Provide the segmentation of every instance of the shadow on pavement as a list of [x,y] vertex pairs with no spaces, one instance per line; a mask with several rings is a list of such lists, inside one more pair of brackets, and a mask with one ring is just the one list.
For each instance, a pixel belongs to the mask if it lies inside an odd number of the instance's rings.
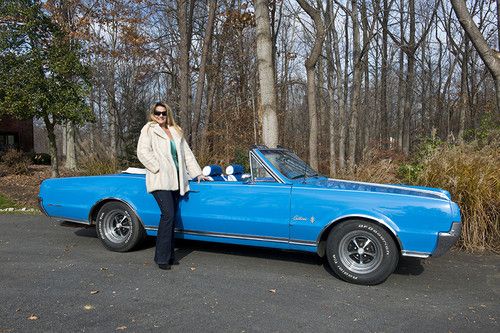
[[182,253],[186,251],[190,252],[197,251],[226,254],[275,260],[295,262],[319,266],[323,264],[323,259],[312,253],[276,249],[262,248],[241,245],[225,244],[202,242],[187,240],[179,240],[176,240],[177,251]]
[[[216,253],[275,260],[294,262],[318,266],[322,265],[327,272],[331,275],[338,278],[328,264],[327,260],[318,256],[313,253],[255,247],[240,245],[227,244],[203,242],[190,240],[176,239],[176,259],[181,260],[194,251]],[[412,276],[423,274],[424,268],[420,258],[404,257],[400,257],[399,262],[394,274]],[[74,232],[76,236],[97,238],[95,227],[64,221],[59,224],[65,227],[79,228]],[[156,238],[148,236],[134,251],[139,251],[155,247]]]
[[394,273],[394,274],[411,276],[423,274],[424,268],[422,264],[422,259],[418,258],[408,257],[403,257],[401,256],[397,267]]

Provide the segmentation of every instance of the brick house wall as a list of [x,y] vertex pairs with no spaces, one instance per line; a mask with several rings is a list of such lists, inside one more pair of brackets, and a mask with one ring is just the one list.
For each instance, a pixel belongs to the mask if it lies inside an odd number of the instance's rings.
[[33,132],[33,119],[25,120],[19,120],[6,116],[5,116],[0,119],[0,151],[3,151],[9,148],[14,148],[19,149],[25,152],[33,152],[34,147]]

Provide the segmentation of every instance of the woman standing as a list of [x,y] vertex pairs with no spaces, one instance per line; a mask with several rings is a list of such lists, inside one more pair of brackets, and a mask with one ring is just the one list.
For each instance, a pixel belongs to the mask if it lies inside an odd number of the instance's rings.
[[159,206],[161,214],[156,243],[155,261],[161,269],[171,269],[171,265],[177,265],[178,263],[175,258],[174,235],[175,218],[179,196],[182,196],[189,191],[189,178],[197,178],[199,181],[208,179],[202,175],[201,169],[183,136],[183,132],[174,120],[171,108],[167,104],[159,102],[153,105],[151,109],[150,121],[142,128],[137,147],[137,156],[146,169],[146,184],[147,192],[153,195]]

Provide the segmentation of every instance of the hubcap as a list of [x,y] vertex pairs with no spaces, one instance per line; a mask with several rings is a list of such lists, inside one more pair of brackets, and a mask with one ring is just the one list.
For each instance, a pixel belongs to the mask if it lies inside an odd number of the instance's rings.
[[348,233],[340,240],[339,247],[339,258],[343,265],[352,272],[360,274],[367,274],[373,272],[379,266],[382,261],[382,245],[378,239],[368,232],[360,230],[356,230]]
[[114,243],[121,243],[126,242],[131,235],[132,228],[132,224],[130,215],[126,211],[118,210],[113,210],[104,217],[102,229],[104,233],[106,238],[110,241]]

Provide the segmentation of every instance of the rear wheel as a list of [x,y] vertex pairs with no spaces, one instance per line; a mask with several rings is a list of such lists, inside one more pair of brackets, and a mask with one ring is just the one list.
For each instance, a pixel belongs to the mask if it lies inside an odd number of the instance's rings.
[[398,250],[392,238],[385,229],[373,223],[361,220],[352,220],[341,223],[331,230],[327,242],[327,254],[329,264],[338,276],[344,280],[352,283],[370,285],[378,284],[386,280],[389,275],[395,270],[399,257]]
[[98,237],[106,248],[112,251],[125,252],[129,251],[142,242],[145,237],[145,231],[137,216],[130,207],[123,203],[119,202],[108,202],[100,209],[97,215],[96,229]]

